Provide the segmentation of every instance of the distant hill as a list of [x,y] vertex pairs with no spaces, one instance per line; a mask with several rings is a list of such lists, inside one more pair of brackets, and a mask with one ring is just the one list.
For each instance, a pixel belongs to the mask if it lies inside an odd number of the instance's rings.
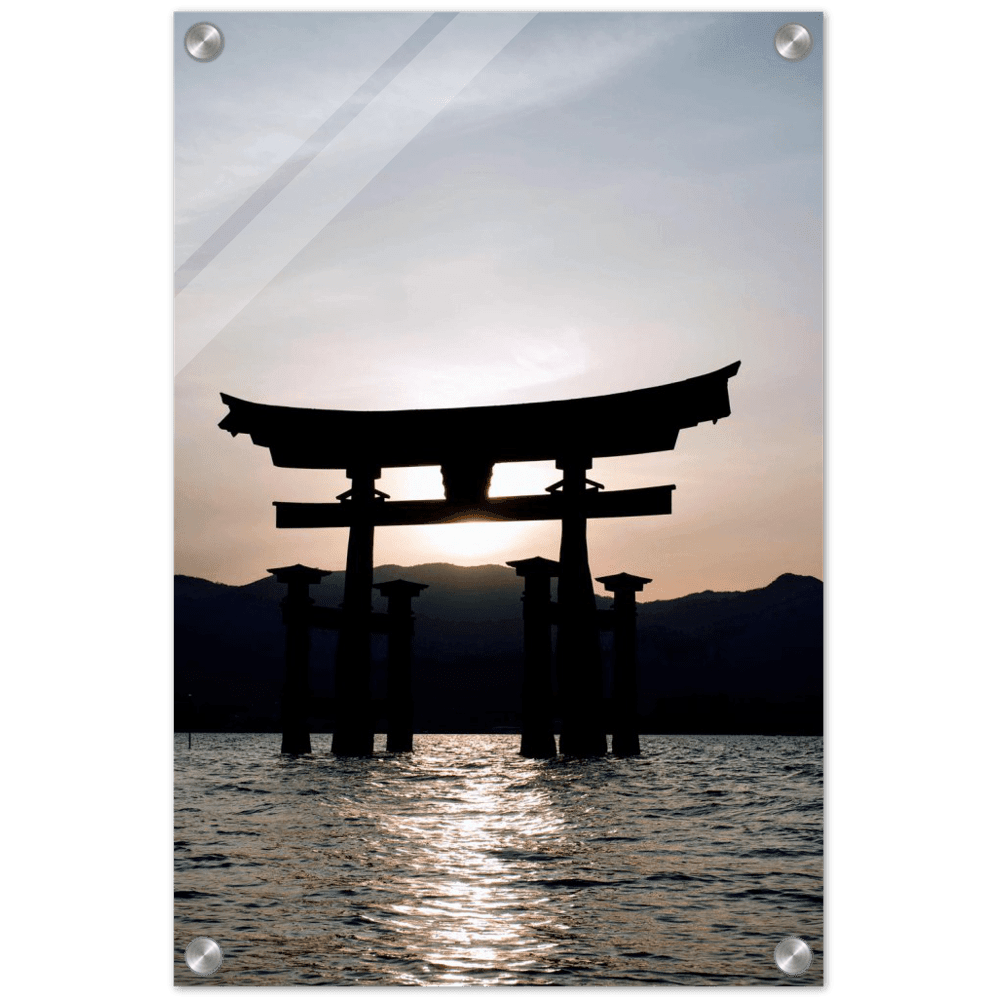
[[[640,603],[637,617],[639,713],[643,732],[771,732],[818,733],[822,731],[823,649],[823,584],[814,578],[784,574],[765,588],[744,592],[704,592],[673,600]],[[521,580],[506,566],[461,567],[438,563],[409,567],[387,565],[376,568],[375,582],[402,578],[430,585],[415,602],[414,675],[415,727],[427,731],[481,731],[519,723],[522,643]],[[180,575],[175,578],[175,718],[178,729],[271,731],[278,727],[280,687],[283,675],[283,634],[278,603],[286,588],[269,577],[238,588]],[[336,634],[313,631],[310,684],[314,699],[313,731],[330,730]],[[379,712],[385,695],[385,638],[373,637],[373,695]],[[337,606],[342,601],[344,573],[336,572],[310,591],[318,605]],[[611,637],[604,634],[606,698],[611,694]],[[374,609],[384,610],[384,600],[374,593]],[[599,607],[611,607],[611,598],[598,597]]]

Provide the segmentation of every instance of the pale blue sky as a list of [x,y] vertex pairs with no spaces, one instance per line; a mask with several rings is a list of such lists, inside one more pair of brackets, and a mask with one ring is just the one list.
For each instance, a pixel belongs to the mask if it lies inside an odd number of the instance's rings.
[[[225,412],[217,393],[288,405],[375,409],[501,403],[596,394],[662,384],[743,360],[731,387],[732,418],[682,432],[675,452],[597,463],[593,476],[611,488],[676,483],[674,515],[591,524],[594,575],[626,570],[655,579],[643,598],[764,585],[783,571],[822,575],[822,26],[819,14],[539,14],[397,153],[377,123],[403,121],[418,85],[388,90],[359,116],[296,189],[296,181],[178,300],[178,323],[207,316],[226,295],[241,307],[176,379],[177,570],[234,583],[260,577],[265,566],[298,561],[340,568],[347,531],[278,532],[271,500],[330,499],[346,487],[342,474],[272,469],[267,451],[215,429]],[[424,14],[220,14],[179,14],[176,68],[176,264],[182,263],[424,21]],[[558,552],[557,524],[383,530],[376,533],[376,561],[483,563]],[[202,19],[218,24],[227,38],[223,55],[211,64],[195,64],[179,47],[186,26]],[[817,43],[801,63],[785,63],[773,49],[773,34],[786,20],[807,24]],[[395,497],[432,496],[441,489],[437,470],[387,471],[380,485]],[[498,467],[493,493],[536,491],[559,478],[552,467]],[[461,14],[413,64],[448,59],[478,39]],[[376,163],[384,152],[389,162],[341,208],[331,194],[353,164]],[[258,292],[239,301],[243,270],[271,253],[273,272]]]

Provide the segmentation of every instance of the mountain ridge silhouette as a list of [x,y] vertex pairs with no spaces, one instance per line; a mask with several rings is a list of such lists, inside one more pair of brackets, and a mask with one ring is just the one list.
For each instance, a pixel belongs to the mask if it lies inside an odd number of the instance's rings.
[[[637,612],[639,713],[641,729],[650,732],[821,732],[823,676],[823,583],[814,577],[784,573],[765,586],[746,591],[703,591],[678,598],[640,602]],[[523,582],[510,567],[488,564],[464,568],[444,562],[406,567],[389,563],[375,568],[375,582],[403,578],[430,585],[415,602],[414,691],[416,728],[430,731],[485,731],[498,726],[517,726],[520,714]],[[284,643],[278,603],[286,588],[270,576],[235,587],[180,574],[175,577],[175,723],[178,729],[270,731],[277,729]],[[314,710],[310,725],[317,732],[329,728],[336,635],[314,630],[310,677]],[[385,639],[373,636],[373,697],[377,718],[385,707]],[[343,592],[343,571],[336,571],[310,591],[318,605],[338,606]],[[604,633],[605,696],[611,692],[611,636]],[[611,596],[598,595],[599,608],[611,607]],[[374,592],[373,608],[383,611],[385,602]]]

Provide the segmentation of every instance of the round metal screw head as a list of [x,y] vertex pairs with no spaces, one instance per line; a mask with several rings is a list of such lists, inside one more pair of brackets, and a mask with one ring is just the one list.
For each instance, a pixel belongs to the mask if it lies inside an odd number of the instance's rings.
[[185,951],[185,960],[191,971],[200,976],[209,976],[215,973],[221,965],[223,959],[221,948],[213,939],[206,937],[197,937],[190,942]]
[[780,56],[789,61],[798,61],[803,59],[811,52],[813,45],[812,34],[803,26],[796,23],[787,23],[777,30],[774,41],[775,48]]
[[224,44],[224,39],[220,30],[214,25],[207,22],[199,22],[188,29],[185,35],[184,44],[189,55],[199,61],[206,62],[215,59],[222,51]]
[[813,956],[810,948],[802,939],[795,937],[789,937],[782,940],[775,949],[774,958],[780,970],[788,976],[797,976],[807,971],[811,964]]

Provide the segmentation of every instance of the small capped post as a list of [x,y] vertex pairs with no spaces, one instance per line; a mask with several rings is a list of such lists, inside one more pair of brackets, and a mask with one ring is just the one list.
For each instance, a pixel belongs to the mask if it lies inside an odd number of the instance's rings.
[[331,572],[296,564],[292,566],[270,569],[268,573],[287,586],[287,592],[281,602],[282,616],[285,627],[285,674],[281,703],[282,735],[281,754],[311,754],[310,734],[308,729],[310,628],[309,611],[314,602],[309,595],[309,586],[318,583]]
[[388,602],[388,715],[386,748],[388,752],[408,752],[413,750],[412,644],[413,622],[411,603],[428,585],[401,580],[397,580],[373,585]]
[[612,753],[620,756],[640,754],[637,717],[636,642],[636,593],[653,580],[624,573],[597,578],[614,597],[613,613],[614,617],[614,709]]
[[524,625],[524,667],[522,693],[522,734],[520,755],[530,758],[545,758],[555,756],[556,752],[552,718],[553,713],[551,631],[555,616],[555,606],[551,601],[551,578],[559,576],[560,566],[558,562],[540,557],[507,562],[526,583],[522,600]]

